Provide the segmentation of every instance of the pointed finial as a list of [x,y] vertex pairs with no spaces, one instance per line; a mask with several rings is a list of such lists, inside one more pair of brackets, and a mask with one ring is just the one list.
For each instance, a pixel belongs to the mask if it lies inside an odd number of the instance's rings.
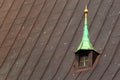
[[84,13],[88,13],[87,5],[86,4],[84,11]]
[[84,29],[81,43],[80,44],[77,49],[77,51],[80,50],[94,50],[94,49],[90,41],[89,36],[88,28],[87,21],[87,17],[88,11],[87,6],[86,4],[84,11],[85,16],[84,23]]

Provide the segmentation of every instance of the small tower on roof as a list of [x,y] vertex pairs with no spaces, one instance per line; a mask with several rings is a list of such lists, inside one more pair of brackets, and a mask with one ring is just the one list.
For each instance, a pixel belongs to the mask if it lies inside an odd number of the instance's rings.
[[87,5],[84,10],[84,16],[85,14],[84,23],[84,30],[82,40],[80,44],[77,49],[77,51],[81,49],[82,50],[89,50],[87,49],[91,50],[95,50],[94,49],[90,41],[89,36],[88,28],[87,19],[88,12]]
[[88,27],[87,20],[88,12],[87,5],[84,10],[84,17],[85,15],[84,20],[84,29],[82,39],[79,46],[78,47],[76,52],[75,53],[75,59],[74,66],[76,71],[79,72],[77,71],[82,71],[90,69],[94,67],[95,67],[96,63],[97,64],[99,57],[99,53],[95,51],[90,41],[89,36]]

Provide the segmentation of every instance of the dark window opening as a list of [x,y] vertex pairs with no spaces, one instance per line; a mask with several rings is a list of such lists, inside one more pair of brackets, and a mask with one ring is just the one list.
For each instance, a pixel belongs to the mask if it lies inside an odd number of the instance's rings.
[[75,54],[75,61],[74,66],[77,72],[78,71],[82,71],[87,70],[93,68],[94,68],[94,67],[97,63],[99,56],[99,55],[96,51],[90,50],[81,50],[76,53]]
[[88,66],[89,62],[88,57],[88,55],[84,55],[86,56],[79,56],[80,61],[79,59],[79,65],[80,67],[84,67]]

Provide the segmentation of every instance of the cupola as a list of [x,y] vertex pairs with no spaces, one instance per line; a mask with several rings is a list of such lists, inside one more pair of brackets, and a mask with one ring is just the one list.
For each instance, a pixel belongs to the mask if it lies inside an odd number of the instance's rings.
[[89,36],[88,27],[87,22],[87,18],[88,12],[87,5],[84,10],[84,17],[85,15],[84,20],[84,29],[82,39],[75,53],[75,57],[74,68],[76,72],[84,71],[90,69],[94,68],[96,65],[98,61],[99,57],[99,53],[95,51],[95,48],[94,50],[93,46],[90,41]]

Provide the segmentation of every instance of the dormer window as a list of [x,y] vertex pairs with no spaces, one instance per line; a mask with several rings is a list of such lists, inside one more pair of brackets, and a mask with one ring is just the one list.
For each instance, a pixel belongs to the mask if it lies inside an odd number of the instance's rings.
[[99,57],[99,55],[96,51],[92,50],[78,50],[75,54],[75,60],[74,67],[76,71],[77,72],[87,70],[95,67],[98,61]]
[[82,40],[75,53],[75,60],[74,65],[75,71],[78,71],[76,72],[87,70],[95,67],[98,61],[99,57],[99,53],[95,51],[90,41],[89,36],[87,22],[87,17],[88,11],[87,6],[84,11],[85,17],[84,26],[84,30]]
[[89,64],[89,59],[88,55],[83,55],[85,56],[79,56],[79,60],[80,58],[79,62],[79,66],[82,67],[87,67]]

